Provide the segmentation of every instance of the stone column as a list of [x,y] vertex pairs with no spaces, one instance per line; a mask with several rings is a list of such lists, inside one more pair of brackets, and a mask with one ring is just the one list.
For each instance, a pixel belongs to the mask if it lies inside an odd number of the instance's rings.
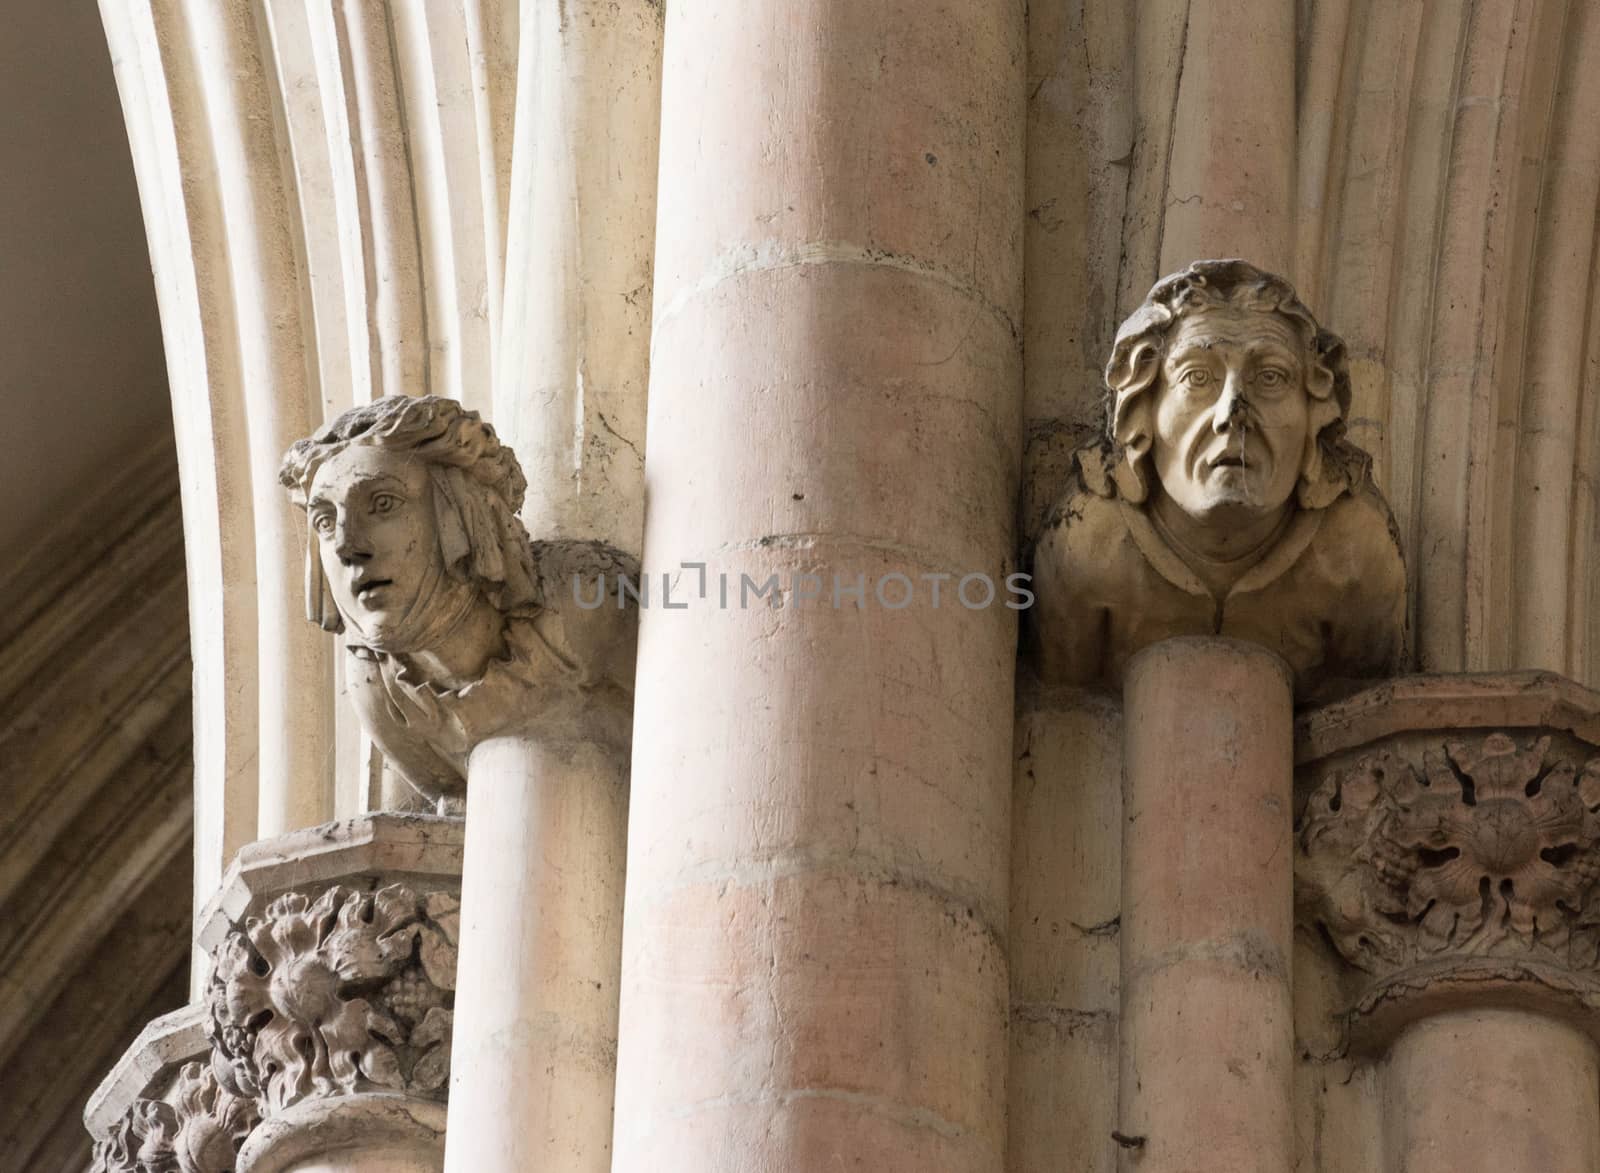
[[451,1173],[512,1173],[533,1169],[603,1173],[609,1168],[621,931],[622,870],[627,810],[627,745],[602,746],[596,738],[560,743],[548,738],[496,737],[479,744],[469,762],[462,942],[446,1168]]
[[[614,1167],[621,1173],[769,1169],[1000,1170],[1005,1133],[1007,852],[1015,622],[1001,583],[1011,565],[1019,441],[1024,12],[1011,0],[929,6],[901,0],[753,0],[736,5],[688,3],[668,7],[647,470],[646,566],[653,596],[642,618],[629,853]],[[963,606],[955,589],[966,574],[987,574],[1000,589],[988,606]]]
[[1119,1141],[1140,1173],[1179,1173],[1204,1168],[1283,1173],[1293,1161],[1293,1029],[1290,970],[1293,923],[1291,819],[1293,767],[1292,678],[1283,660],[1256,645],[1225,639],[1187,637],[1155,643],[1130,661],[1125,686],[1125,774],[1123,838],[1121,1095]]
[[1600,1167],[1600,1060],[1594,1040],[1576,1027],[1535,1014],[1508,1009],[1462,1010],[1429,1017],[1410,1025],[1391,1048],[1384,1079],[1386,1169],[1399,1173],[1468,1173],[1507,1170],[1537,1170],[1541,1173],[1590,1173]]

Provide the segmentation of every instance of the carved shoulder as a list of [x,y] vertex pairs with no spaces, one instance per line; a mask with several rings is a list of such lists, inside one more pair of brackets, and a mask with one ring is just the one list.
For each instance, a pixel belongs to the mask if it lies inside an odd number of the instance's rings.
[[1385,502],[1374,491],[1346,494],[1328,507],[1314,547],[1318,577],[1329,589],[1330,646],[1327,650],[1327,670],[1336,677],[1363,678],[1385,675],[1402,668],[1406,653],[1406,569],[1395,523]]
[[622,551],[600,543],[569,541],[535,541],[534,554],[539,574],[543,611],[539,621],[540,632],[576,670],[583,686],[613,686],[631,694],[638,619],[637,606],[621,594],[619,584],[624,578],[635,583],[639,572],[637,561]]
[[1130,543],[1117,501],[1077,488],[1065,495],[1054,509],[1034,549],[1032,559],[1033,587],[1037,601],[1029,616],[1030,639],[1041,677],[1046,683],[1089,684],[1102,676],[1105,635],[1105,613],[1109,592],[1125,565]]

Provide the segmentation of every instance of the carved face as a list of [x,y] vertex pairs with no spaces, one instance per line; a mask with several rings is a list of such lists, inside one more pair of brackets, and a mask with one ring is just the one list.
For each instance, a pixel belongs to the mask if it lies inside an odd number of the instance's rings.
[[1290,498],[1299,477],[1309,430],[1309,401],[1305,385],[1304,348],[1293,326],[1275,313],[1208,306],[1184,315],[1169,338],[1157,391],[1152,459],[1162,489],[1184,513],[1203,521],[1262,516],[1278,511]]
[[328,459],[317,471],[308,494],[307,518],[318,539],[321,562],[335,601],[346,623],[373,642],[391,642],[410,628],[407,623],[420,603],[426,602],[445,576],[428,466],[412,453],[391,451],[372,446],[354,445]]

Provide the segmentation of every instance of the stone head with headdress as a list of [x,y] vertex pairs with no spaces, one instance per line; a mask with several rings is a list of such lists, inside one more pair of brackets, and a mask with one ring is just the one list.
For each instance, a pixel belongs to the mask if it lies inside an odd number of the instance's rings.
[[540,591],[530,540],[517,514],[527,485],[512,451],[498,440],[491,426],[453,400],[436,397],[389,396],[347,411],[311,437],[296,442],[283,461],[279,478],[308,517],[306,576],[307,617],[329,631],[344,631],[374,651],[403,654],[430,647],[474,610],[491,607],[505,616],[535,607]]

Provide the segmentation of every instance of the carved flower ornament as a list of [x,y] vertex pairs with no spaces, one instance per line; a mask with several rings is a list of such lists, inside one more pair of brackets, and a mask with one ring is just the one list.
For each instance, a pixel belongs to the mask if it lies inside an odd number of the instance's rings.
[[333,886],[315,898],[295,891],[276,899],[262,916],[231,932],[216,952],[208,997],[213,1064],[224,1087],[255,1100],[268,1115],[309,1097],[384,1090],[442,1098],[448,1075],[459,908],[458,899],[443,892],[420,895],[399,884],[371,894]]
[[1498,732],[1476,746],[1457,741],[1425,754],[1421,770],[1385,750],[1325,779],[1310,798],[1301,826],[1297,885],[1302,903],[1348,961],[1366,970],[1390,970],[1445,955],[1533,957],[1578,969],[1594,968],[1600,951],[1600,794],[1600,758],[1579,769],[1571,761],[1551,760],[1549,736],[1524,747]]
[[106,1137],[95,1144],[91,1173],[228,1173],[234,1168],[238,1150],[259,1119],[253,1104],[222,1089],[209,1067],[198,1062],[186,1064],[180,1072],[170,1103],[140,1098],[132,1104]]

